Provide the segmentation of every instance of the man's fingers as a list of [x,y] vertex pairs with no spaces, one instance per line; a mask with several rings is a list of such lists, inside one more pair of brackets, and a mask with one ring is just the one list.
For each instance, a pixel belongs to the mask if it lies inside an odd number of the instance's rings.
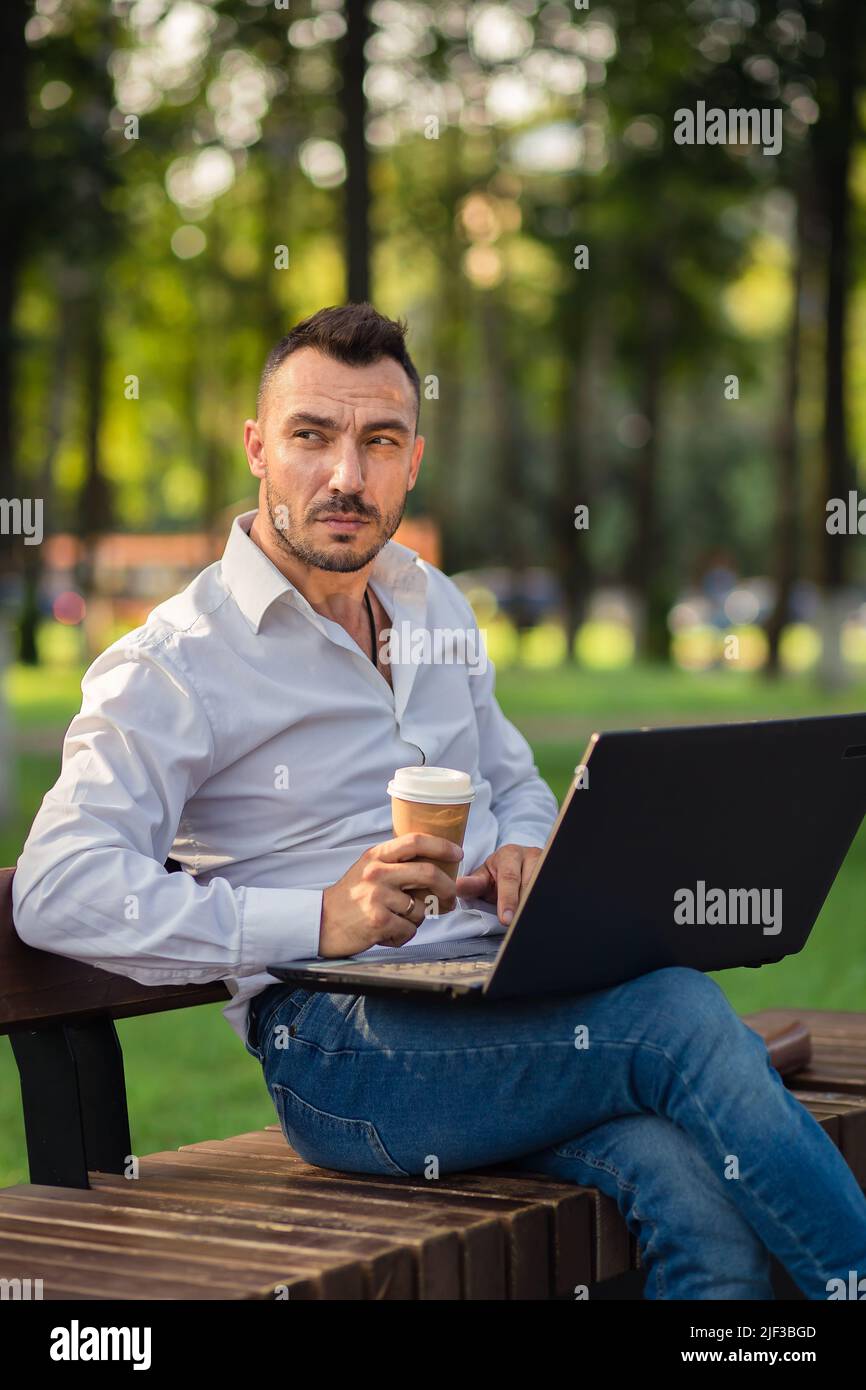
[[425,919],[425,907],[423,898],[419,901],[408,889],[395,889],[389,889],[386,905],[392,913],[418,925]]
[[464,855],[461,847],[442,837],[418,832],[400,836],[373,847],[370,852],[372,856],[389,863],[406,862],[416,859],[435,860],[451,860],[458,862]]
[[408,917],[403,918],[400,914],[391,913],[388,922],[379,929],[376,936],[375,944],[387,946],[398,946],[406,944],[416,935],[417,927]]
[[456,881],[455,889],[458,896],[465,897],[486,898],[492,901],[495,880],[488,866],[484,864],[470,874],[459,876]]
[[400,862],[386,865],[375,871],[379,876],[382,883],[409,891],[414,889],[424,894],[432,894],[443,900],[453,896],[455,892],[454,880],[436,864],[423,861]]
[[495,870],[497,890],[497,913],[503,924],[508,925],[514,916],[519,900],[522,866],[522,853],[518,847],[504,846],[499,850]]

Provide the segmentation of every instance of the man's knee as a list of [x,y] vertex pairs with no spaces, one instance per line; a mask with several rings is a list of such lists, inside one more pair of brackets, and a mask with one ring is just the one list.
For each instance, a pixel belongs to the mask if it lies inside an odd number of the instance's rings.
[[673,966],[663,968],[643,977],[650,985],[653,999],[657,1008],[660,1040],[678,1041],[686,1045],[696,1041],[705,1046],[747,1050],[762,1046],[761,1040],[742,1023],[720,986],[709,975],[689,967]]

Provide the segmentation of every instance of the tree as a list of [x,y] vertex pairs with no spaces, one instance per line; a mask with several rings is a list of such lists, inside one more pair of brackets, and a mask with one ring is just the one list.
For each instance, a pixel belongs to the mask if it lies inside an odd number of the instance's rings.
[[340,104],[343,120],[342,137],[347,169],[345,189],[344,232],[348,302],[367,302],[370,293],[369,194],[368,153],[366,139],[366,102],[364,93],[365,47],[371,28],[367,12],[367,0],[346,0],[347,31],[341,45],[342,84],[340,90]]
[[[27,228],[34,211],[33,168],[30,155],[27,98],[28,51],[24,39],[24,27],[30,11],[25,0],[10,0],[0,8],[0,170],[5,202],[4,216],[0,222],[0,496],[6,499],[16,497],[19,483],[17,464],[17,429],[15,420],[14,373],[15,354],[14,311],[16,290],[27,247]],[[3,546],[0,573],[11,564],[11,547]]]
[[[817,13],[818,26],[825,43],[825,57],[819,73],[818,88],[821,117],[814,130],[816,167],[822,185],[826,224],[826,321],[823,436],[825,499],[845,498],[856,483],[848,434],[848,312],[851,278],[851,200],[850,181],[854,142],[858,127],[856,100],[863,83],[864,34],[860,0],[837,0]],[[821,532],[820,571],[824,587],[822,672],[825,683],[833,687],[844,679],[840,647],[841,626],[845,615],[845,588],[851,547],[849,538],[830,534],[824,526]]]

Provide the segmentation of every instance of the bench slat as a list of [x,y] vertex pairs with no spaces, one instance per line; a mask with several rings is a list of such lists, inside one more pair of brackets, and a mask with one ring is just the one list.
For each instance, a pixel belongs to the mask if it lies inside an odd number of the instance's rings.
[[[202,1168],[197,1170],[168,1163],[152,1164],[145,1173],[142,1160],[142,1179],[148,1192],[167,1197],[193,1198],[206,1210],[214,1199],[245,1205],[249,1208],[265,1205],[270,1209],[282,1207],[293,1221],[301,1222],[308,1215],[318,1224],[334,1226],[337,1221],[348,1227],[375,1233],[375,1226],[368,1217],[352,1224],[353,1209],[360,1205],[347,1187],[340,1210],[329,1222],[327,1214],[316,1212],[316,1206],[325,1206],[321,1192],[313,1192],[306,1215],[293,1189],[285,1183],[262,1184],[261,1180],[244,1178],[242,1184],[231,1172]],[[458,1234],[446,1220],[437,1224],[405,1221],[405,1212],[395,1204],[391,1204],[392,1221],[380,1232],[414,1253],[417,1271],[416,1296],[423,1299],[452,1299],[461,1297],[461,1252]],[[103,1187],[114,1181],[107,1175],[95,1175],[93,1180]],[[338,1195],[332,1194],[326,1203],[329,1209]],[[363,1210],[354,1215],[365,1217]]]
[[751,1026],[763,1029],[781,1026],[800,1019],[809,1030],[812,1043],[812,1053],[810,1061],[784,1078],[790,1088],[805,1092],[835,1092],[866,1098],[866,1013],[815,1010],[767,1009],[744,1019]]
[[[69,1223],[91,1226],[99,1230],[113,1230],[119,1227],[157,1233],[174,1241],[183,1250],[186,1242],[209,1236],[226,1240],[239,1248],[263,1246],[280,1254],[280,1266],[287,1273],[341,1268],[347,1264],[361,1265],[371,1277],[366,1296],[381,1298],[414,1298],[414,1271],[409,1254],[396,1237],[380,1238],[361,1232],[341,1232],[293,1223],[283,1207],[274,1207],[270,1216],[266,1209],[239,1210],[236,1203],[208,1204],[173,1201],[129,1181],[110,1190],[93,1189],[72,1195],[65,1189],[22,1186],[0,1193],[0,1220],[4,1221],[9,1211],[30,1210],[35,1218],[58,1222],[58,1229]],[[19,1204],[13,1208],[7,1197]]]
[[2,1205],[3,1231],[20,1230],[19,1222],[26,1221],[34,1232],[48,1230],[86,1242],[96,1238],[109,1240],[121,1237],[173,1255],[190,1253],[205,1259],[218,1258],[222,1265],[234,1266],[240,1263],[254,1269],[263,1257],[269,1268],[276,1258],[284,1273],[315,1271],[357,1261],[361,1256],[367,1263],[379,1261],[381,1279],[395,1272],[397,1250],[394,1244],[357,1234],[350,1242],[329,1231],[313,1232],[290,1224],[265,1226],[250,1222],[245,1228],[238,1220],[222,1221],[200,1215],[179,1220],[148,1205],[140,1207],[103,1204],[86,1207],[74,1200],[59,1202],[32,1195],[28,1189],[19,1189],[16,1208],[10,1202]]
[[790,1077],[790,1084],[805,1091],[824,1092],[829,1090],[848,1094],[853,1097],[866,1095],[866,1061],[850,1062],[846,1059],[819,1059],[811,1067]]
[[[579,1186],[557,1181],[545,1175],[534,1176],[522,1170],[489,1167],[466,1173],[446,1173],[433,1183],[415,1178],[410,1189],[429,1195],[432,1191],[477,1199],[520,1199],[547,1208],[553,1227],[547,1238],[552,1241],[553,1269],[551,1273],[555,1295],[570,1295],[576,1283],[591,1283],[592,1224],[594,1213],[593,1192]],[[296,1157],[277,1126],[226,1140],[183,1146],[181,1152],[224,1152],[269,1158]]]
[[861,1186],[866,1186],[866,1101],[853,1095],[834,1092],[818,1092],[795,1090],[791,1091],[799,1101],[811,1110],[813,1102],[825,1105],[837,1113],[839,1120],[839,1136],[838,1143],[842,1153]]
[[[509,1297],[533,1297],[524,1290],[550,1287],[558,1291],[570,1291],[578,1281],[573,1268],[553,1269],[556,1247],[556,1208],[562,1208],[566,1220],[571,1210],[581,1208],[581,1216],[570,1222],[576,1237],[588,1232],[589,1220],[582,1188],[545,1180],[519,1179],[515,1174],[489,1171],[482,1177],[469,1173],[446,1173],[433,1182],[420,1178],[394,1180],[402,1192],[425,1201],[442,1202],[451,1212],[465,1207],[490,1209],[505,1219],[509,1250]],[[245,1156],[245,1172],[282,1172],[287,1162],[298,1163],[312,1175],[321,1175],[322,1169],[311,1168],[295,1155],[281,1134],[263,1133],[186,1147],[181,1152],[227,1152]],[[575,1252],[569,1263],[585,1269],[589,1245],[584,1245],[584,1252],[567,1237],[570,1250]]]
[[768,1008],[743,1017],[750,1027],[774,1027],[801,1020],[808,1029],[813,1039],[829,1040],[835,1038],[847,1039],[862,1046],[866,1044],[866,1012],[854,1011],[840,1011],[804,1008]]
[[[387,1216],[394,1237],[415,1244],[419,1265],[420,1297],[502,1297],[506,1295],[504,1235],[487,1210],[466,1210],[453,1202],[439,1204],[431,1193],[402,1194],[394,1189],[404,1181],[379,1180],[358,1175],[328,1174],[293,1157],[270,1163],[210,1154],[190,1156],[191,1162],[177,1163],[178,1155],[160,1155],[159,1177],[167,1174],[199,1184],[203,1178],[231,1183],[241,1174],[245,1190],[271,1201],[286,1200],[293,1205],[305,1195],[318,1220],[328,1225],[336,1216],[342,1221],[352,1217],[355,1229],[373,1230]],[[539,1210],[526,1217],[522,1212],[523,1229],[518,1251],[525,1265],[527,1250],[544,1248],[543,1215]],[[154,1168],[148,1168],[148,1181],[154,1176]]]
[[[534,1176],[527,1171],[490,1166],[469,1172],[444,1174],[436,1182],[436,1190],[487,1197],[522,1198],[548,1207],[553,1224],[553,1283],[555,1296],[570,1296],[576,1284],[589,1284],[593,1277],[591,1258],[593,1245],[592,1225],[595,1217],[594,1190],[558,1181],[546,1175]],[[222,1143],[242,1151],[280,1153],[291,1152],[278,1124],[249,1135],[241,1135]],[[184,1150],[200,1146],[184,1146]]]
[[[490,1168],[470,1173],[446,1173],[434,1181],[419,1179],[394,1179],[400,1190],[447,1203],[450,1209],[462,1208],[468,1197],[474,1210],[481,1201],[485,1209],[507,1213],[510,1224],[510,1297],[529,1297],[522,1291],[528,1286],[537,1287],[548,1279],[554,1295],[571,1295],[576,1284],[592,1282],[592,1224],[595,1218],[595,1192],[545,1176],[535,1177],[509,1169]],[[207,1143],[184,1146],[182,1152],[202,1152],[235,1154],[256,1161],[256,1172],[283,1172],[286,1161],[301,1164],[312,1176],[321,1175],[322,1169],[311,1168],[295,1155],[278,1128]],[[546,1210],[545,1233],[536,1219],[532,1220],[531,1237],[534,1253],[525,1243],[530,1236],[524,1233],[518,1241],[513,1212],[515,1202]],[[543,1249],[547,1270],[539,1268]],[[621,1248],[613,1258],[615,1262],[623,1259]],[[606,1236],[605,1251],[611,1240]]]
[[[358,1242],[370,1238],[370,1233],[387,1230],[397,1249],[406,1251],[407,1221],[404,1208],[400,1207],[388,1220],[382,1215],[381,1203],[371,1209],[368,1202],[361,1202],[354,1191],[337,1202],[329,1194],[327,1215],[322,1222],[319,1215],[320,1204],[317,1196],[310,1198],[310,1211],[299,1210],[295,1195],[287,1195],[282,1205],[283,1210],[290,1208],[297,1233],[304,1230],[303,1222],[324,1224],[344,1241],[347,1249],[355,1248]],[[504,1232],[498,1222],[491,1218],[480,1217],[465,1225],[449,1220],[445,1223],[449,1228],[457,1224],[462,1251],[462,1297],[470,1299],[503,1299],[506,1295]],[[415,1232],[413,1227],[411,1244],[425,1255],[426,1240],[422,1248],[420,1242],[425,1239]],[[341,1235],[341,1227],[349,1228]]]
[[217,1259],[209,1260],[187,1255],[156,1254],[143,1242],[108,1238],[91,1231],[89,1240],[48,1230],[35,1234],[26,1222],[16,1223],[9,1217],[9,1229],[0,1234],[0,1272],[7,1277],[34,1276],[37,1268],[44,1269],[45,1295],[50,1296],[51,1271],[71,1270],[77,1274],[87,1270],[90,1281],[98,1275],[109,1298],[123,1298],[149,1280],[166,1278],[187,1286],[186,1298],[196,1298],[201,1289],[217,1288],[226,1299],[246,1296],[261,1297],[271,1296],[274,1284],[288,1284],[291,1297],[310,1290],[313,1297],[340,1297],[347,1284],[355,1287],[357,1266],[348,1265],[343,1279],[333,1279],[331,1273],[312,1270],[301,1275],[285,1273],[285,1266],[276,1260],[271,1263],[260,1261],[256,1267],[239,1265],[230,1270]]
[[[146,1229],[117,1223],[93,1225],[84,1221],[47,1221],[22,1207],[20,1216],[4,1210],[2,1241],[28,1242],[37,1252],[47,1244],[51,1251],[115,1253],[119,1256],[116,1273],[118,1279],[137,1279],[140,1266],[167,1272],[177,1271],[195,1282],[216,1282],[229,1288],[260,1287],[269,1281],[283,1283],[290,1277],[319,1275],[328,1272],[327,1252],[283,1253],[271,1246],[249,1242],[242,1244],[217,1238],[188,1234],[182,1240],[176,1235],[166,1237],[150,1226]],[[349,1261],[345,1260],[330,1267],[335,1270]]]

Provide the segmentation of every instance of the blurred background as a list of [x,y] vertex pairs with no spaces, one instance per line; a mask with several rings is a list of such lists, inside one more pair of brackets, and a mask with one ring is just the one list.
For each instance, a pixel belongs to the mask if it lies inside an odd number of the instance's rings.
[[[338,0],[6,0],[0,11],[3,221],[0,233],[0,715],[0,861],[14,864],[40,799],[57,775],[63,731],[78,706],[80,673],[95,654],[221,553],[231,517],[256,503],[240,439],[266,351],[294,322],[324,305],[364,299],[409,323],[409,346],[421,377],[425,461],[399,537],[454,577],[471,600],[497,667],[499,700],[532,743],[541,771],[561,798],[593,728],[861,710],[866,689],[866,576],[857,492],[866,451],[866,91],[866,21],[861,0],[510,0],[510,4]],[[135,1140],[149,1148],[267,1122],[260,1081],[215,1009],[122,1024],[132,1097],[164,1082]],[[866,838],[858,837],[806,952],[766,971],[728,972],[719,979],[739,1009],[774,1004],[866,1008]],[[676,112],[703,104],[781,116],[781,150],[767,155],[759,143],[677,144]],[[42,543],[25,545],[23,499],[42,502]],[[11,1059],[3,1052],[3,1111],[19,1125]],[[846,521],[827,527],[836,498]]]

